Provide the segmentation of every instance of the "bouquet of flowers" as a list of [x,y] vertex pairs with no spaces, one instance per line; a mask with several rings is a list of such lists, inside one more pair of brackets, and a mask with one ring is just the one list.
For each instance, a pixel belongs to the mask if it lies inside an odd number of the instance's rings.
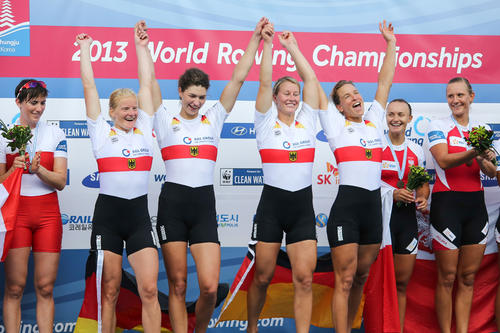
[[[465,138],[465,140],[469,146],[476,150],[478,154],[482,154],[489,149],[493,149],[498,156],[498,152],[494,149],[493,145],[494,137],[494,132],[491,130],[487,130],[483,125],[478,127],[473,127],[469,133],[469,136]],[[495,166],[497,164],[495,159],[491,161]]]
[[[408,181],[406,185],[406,189],[410,191],[412,191],[416,189],[422,185],[429,182],[431,180],[431,176],[429,175],[424,167],[412,165],[411,167],[410,165],[410,171],[408,175]],[[397,202],[398,207],[400,207],[402,203],[401,201]]]
[[10,142],[6,145],[14,151],[19,148],[19,155],[24,156],[26,152],[26,147],[28,143],[31,139],[33,135],[29,126],[17,125],[14,126],[9,129],[4,122],[0,118],[0,125],[1,135]]

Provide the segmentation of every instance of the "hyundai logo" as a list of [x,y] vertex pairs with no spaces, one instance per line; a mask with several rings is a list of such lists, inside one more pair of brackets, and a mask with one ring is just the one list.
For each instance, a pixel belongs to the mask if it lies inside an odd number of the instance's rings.
[[245,127],[241,126],[234,126],[231,130],[231,134],[235,135],[236,136],[241,136],[246,135],[248,131]]

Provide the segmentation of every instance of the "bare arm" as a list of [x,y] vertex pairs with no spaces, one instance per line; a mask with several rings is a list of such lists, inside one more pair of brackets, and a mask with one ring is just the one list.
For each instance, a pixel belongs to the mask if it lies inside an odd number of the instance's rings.
[[256,101],[256,110],[261,113],[265,113],[271,108],[272,104],[272,42],[274,35],[274,28],[272,23],[268,23],[262,30],[263,46],[263,51],[262,58],[260,66],[259,83],[259,87],[257,96]]
[[328,99],[319,81],[317,81],[318,92],[319,102],[319,110],[328,110]]
[[426,183],[416,189],[416,200],[415,198],[416,207],[418,210],[423,211],[427,209],[428,204],[428,200],[430,193],[430,188],[429,183]]
[[266,18],[261,18],[256,27],[253,33],[245,52],[235,67],[230,81],[224,89],[220,97],[220,101],[227,112],[231,111],[235,103],[240,90],[249,72],[254,61],[255,57],[261,38],[261,31],[263,27],[268,21]]
[[477,156],[476,150],[470,150],[462,152],[454,153],[448,153],[448,147],[446,143],[439,143],[429,149],[431,153],[438,164],[442,169],[447,169],[455,167],[470,161]]
[[484,174],[491,178],[495,177],[496,173],[496,165],[494,165],[491,161],[496,159],[496,154],[491,150],[487,150],[486,152],[481,155],[477,156],[476,159],[477,160],[481,170]]
[[383,36],[387,44],[386,53],[384,59],[378,78],[378,83],[377,90],[375,96],[375,101],[376,99],[385,110],[387,104],[388,98],[395,72],[395,68],[396,38],[394,34],[394,29],[391,23],[387,26],[385,20],[379,24],[379,29]]
[[90,55],[90,47],[93,40],[89,35],[83,33],[76,36],[76,41],[80,46],[81,53],[80,58],[80,70],[82,83],[84,90],[84,96],[86,108],[86,113],[87,117],[95,121],[101,112],[101,111],[98,93],[94,79]]
[[65,188],[67,177],[67,159],[64,157],[55,157],[54,159],[53,172],[40,165],[40,152],[37,152],[33,160],[30,168],[30,172],[37,175],[42,181],[48,185],[57,189],[57,190],[61,190]]
[[314,109],[318,109],[319,103],[317,84],[317,79],[313,70],[307,60],[301,52],[299,48],[296,40],[292,33],[288,31],[284,31],[279,37],[280,43],[285,47],[292,57],[293,61],[294,61],[299,75],[304,83],[303,94],[303,101],[309,105]]
[[156,110],[153,105],[152,94],[153,79],[154,67],[150,51],[147,46],[149,42],[149,37],[147,33],[147,27],[144,21],[140,21],[136,23],[134,30],[134,38],[138,63],[138,71],[139,87],[138,98],[139,108],[146,112],[148,115],[153,116]]

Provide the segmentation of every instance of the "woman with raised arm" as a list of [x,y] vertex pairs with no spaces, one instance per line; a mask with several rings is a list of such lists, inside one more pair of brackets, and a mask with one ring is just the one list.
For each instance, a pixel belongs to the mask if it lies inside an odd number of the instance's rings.
[[[415,193],[407,189],[410,166],[418,166],[425,167],[425,157],[422,147],[410,140],[405,138],[406,127],[412,121],[412,111],[411,106],[405,99],[395,99],[388,104],[385,117],[389,131],[386,136],[385,145],[382,154],[382,185],[381,189],[383,210],[382,209],[383,220],[389,222],[390,231],[394,256],[394,263],[401,333],[403,332],[406,307],[406,288],[411,277],[416,260],[418,245],[418,230],[416,210],[423,212],[427,210],[427,202],[430,192],[428,183],[424,184],[416,189]],[[383,113],[378,116],[384,118]]]
[[109,114],[114,122],[113,127],[108,124],[101,112],[98,93],[94,80],[90,56],[91,36],[81,33],[75,38],[81,49],[80,68],[85,100],[88,129],[100,176],[100,192],[95,205],[91,243],[91,249],[104,254],[104,261],[102,273],[102,331],[108,333],[115,332],[116,320],[115,308],[120,288],[121,278],[123,246],[124,240],[128,259],[137,279],[138,289],[142,304],[142,322],[145,332],[159,332],[161,328],[161,314],[157,294],[158,255],[147,205],[147,195],[153,151],[153,119],[154,111],[151,94],[151,83],[152,63],[147,60],[150,55],[147,46],[149,39],[147,33],[139,29],[139,22],[134,31],[136,51],[139,62],[139,88],[140,110],[135,93],[129,89],[118,89],[112,92],[109,99]]
[[378,83],[375,98],[367,113],[374,115],[371,121],[364,119],[365,112],[363,98],[352,81],[341,80],[334,87],[331,96],[337,110],[331,109],[319,113],[322,126],[335,157],[339,172],[340,182],[339,190],[328,219],[327,230],[335,276],[335,286],[332,300],[333,316],[336,332],[343,333],[350,331],[361,300],[363,289],[371,265],[375,260],[379,251],[382,238],[381,196],[380,192],[383,139],[383,130],[379,115],[384,113],[395,70],[395,54],[396,40],[392,26],[384,21],[378,26],[387,44],[386,54],[378,78]]
[[190,68],[179,78],[178,91],[181,106],[179,111],[168,110],[162,106],[162,99],[160,89],[153,73],[152,78],[154,107],[158,110],[155,117],[155,130],[166,169],[166,183],[162,186],[158,208],[157,230],[160,241],[169,284],[169,314],[174,332],[187,332],[188,324],[185,302],[187,275],[187,250],[188,244],[196,265],[200,295],[197,301],[195,312],[196,317],[195,332],[206,332],[216,301],[220,267],[220,244],[218,238],[213,177],[218,145],[223,124],[235,104],[236,99],[253,63],[261,38],[261,29],[268,21],[263,17],[258,23],[251,37],[245,52],[235,67],[230,80],[224,89],[218,101],[204,112],[199,112],[206,100],[209,83],[208,75],[197,68]]
[[490,160],[495,155],[491,152],[480,155],[466,144],[465,138],[472,127],[487,126],[468,114],[474,98],[474,93],[468,79],[461,77],[450,79],[446,89],[446,96],[451,113],[448,117],[431,121],[428,132],[429,149],[433,157],[436,171],[436,181],[433,187],[430,214],[432,242],[435,253],[438,274],[435,298],[435,305],[441,332],[451,332],[452,320],[452,294],[454,283],[457,278],[457,290],[455,296],[456,333],[467,332],[472,301],[474,278],[480,266],[486,245],[488,229],[488,218],[480,172],[494,178],[496,168]]
[[315,151],[316,126],[319,104],[319,84],[314,72],[300,50],[293,34],[287,30],[279,35],[279,42],[289,53],[295,63],[299,75],[304,82],[303,101],[300,109],[300,84],[293,78],[287,76],[280,78],[272,88],[272,42],[274,34],[273,26],[269,22],[261,32],[264,40],[263,55],[260,67],[259,89],[256,101],[255,124],[257,144],[262,161],[264,180],[264,186],[253,225],[252,238],[256,240],[255,273],[247,296],[248,332],[257,332],[258,320],[265,302],[267,288],[273,277],[284,231],[286,235],[286,248],[292,269],[294,289],[294,317],[297,332],[309,332],[312,309],[312,281],[317,255],[315,217],[312,200],[312,169]]
[[45,110],[48,91],[44,82],[33,79],[25,79],[18,84],[14,93],[16,103],[20,110],[20,116],[15,125],[30,126],[33,136],[27,147],[28,156],[19,156],[18,150],[12,151],[7,140],[0,136],[0,184],[17,168],[25,168],[22,176],[20,198],[12,242],[5,261],[5,289],[3,301],[3,320],[6,332],[19,332],[21,323],[21,302],[26,282],[30,252],[33,251],[34,267],[34,283],[36,298],[36,318],[39,332],[44,333],[53,332],[54,308],[53,290],[57,275],[62,239],[62,222],[56,190],[62,191],[66,185],[67,169],[67,144],[64,132],[56,126],[49,125],[40,118]]

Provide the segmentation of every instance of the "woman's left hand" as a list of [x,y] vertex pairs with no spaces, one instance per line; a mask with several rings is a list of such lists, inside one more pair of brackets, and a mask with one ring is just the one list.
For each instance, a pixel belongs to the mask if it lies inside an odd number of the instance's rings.
[[32,161],[30,166],[29,171],[32,174],[36,174],[39,172],[40,168],[40,157],[41,153],[40,152],[36,152],[34,157]]
[[394,32],[394,28],[392,25],[392,23],[389,23],[389,25],[387,25],[385,20],[381,23],[379,23],[379,29],[382,34],[384,38],[387,43],[392,41],[395,42],[396,42],[396,38]]
[[416,209],[422,212],[423,213],[427,210],[428,204],[428,202],[426,198],[424,197],[418,197],[415,199]]

